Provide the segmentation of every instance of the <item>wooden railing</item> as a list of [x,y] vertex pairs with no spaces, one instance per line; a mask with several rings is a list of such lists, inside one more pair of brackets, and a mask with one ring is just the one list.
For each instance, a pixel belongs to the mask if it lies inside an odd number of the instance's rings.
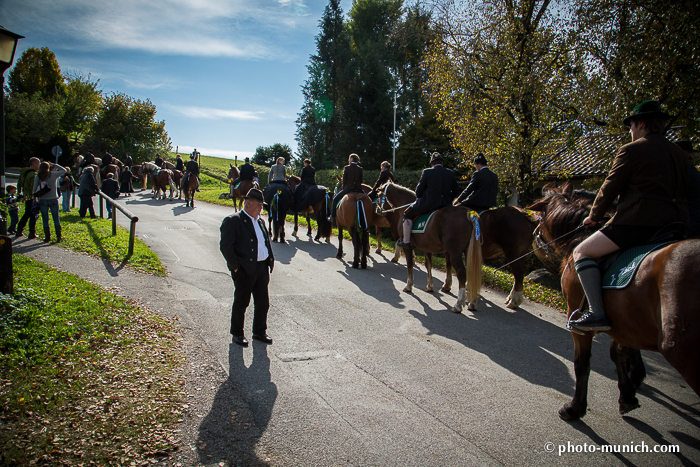
[[100,218],[105,217],[103,216],[104,206],[103,201],[112,204],[111,216],[112,222],[112,235],[116,236],[117,232],[116,211],[119,210],[130,220],[130,230],[129,239],[128,256],[132,256],[134,248],[136,223],[140,219],[124,207],[108,196],[103,194],[102,192],[97,192],[100,198],[99,211]]

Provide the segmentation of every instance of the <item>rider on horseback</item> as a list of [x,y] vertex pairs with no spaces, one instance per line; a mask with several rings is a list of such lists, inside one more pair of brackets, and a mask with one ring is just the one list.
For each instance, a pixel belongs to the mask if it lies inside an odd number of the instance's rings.
[[348,165],[344,168],[342,180],[342,189],[334,196],[332,203],[332,213],[328,220],[333,223],[335,221],[337,206],[340,201],[347,193],[354,192],[362,192],[362,187],[363,169],[358,165],[360,160],[359,155],[352,153],[348,159]]
[[268,177],[268,185],[275,183],[287,184],[286,175],[286,170],[285,161],[284,157],[278,157],[275,165],[271,167]]
[[300,181],[299,185],[295,188],[293,193],[294,203],[293,211],[297,212],[309,206],[302,206],[302,202],[309,188],[309,187],[316,186],[315,177],[315,169],[311,164],[311,160],[307,158],[303,160],[304,166],[301,171]]
[[391,164],[387,161],[383,161],[381,164],[381,169],[380,174],[371,191],[368,195],[370,199],[374,201],[377,196],[377,192],[378,188],[385,184],[390,180],[394,183],[394,177],[391,171]]
[[416,193],[417,199],[404,211],[403,234],[403,241],[397,241],[396,245],[405,248],[409,248],[411,235],[414,219],[421,214],[428,213],[439,209],[451,205],[454,197],[460,190],[452,171],[443,167],[443,161],[442,156],[437,152],[433,152],[430,163],[431,167],[423,170],[416,189]]
[[239,182],[245,180],[254,180],[256,172],[254,167],[250,163],[250,158],[246,157],[244,160],[244,164],[240,167],[239,172],[239,176],[232,183],[233,187]]
[[84,157],[78,168],[79,172],[79,176],[82,172],[82,169],[91,165],[95,164],[95,158],[91,151],[88,151]]
[[487,167],[487,160],[483,154],[479,153],[474,159],[476,170],[469,184],[466,188],[454,202],[454,206],[461,205],[479,213],[497,205],[498,178],[496,174]]
[[[196,155],[192,154],[185,168],[185,173],[183,187],[188,187],[190,179],[190,175],[193,174],[199,178],[199,166],[196,160]],[[198,187],[196,191],[200,191]]]
[[582,223],[587,227],[593,227],[602,220],[613,202],[618,199],[616,214],[610,219],[602,229],[594,233],[576,247],[573,253],[575,268],[589,303],[589,310],[579,319],[570,323],[571,328],[580,331],[607,331],[611,326],[604,310],[601,283],[601,275],[596,260],[617,250],[648,243],[662,226],[679,222],[688,224],[687,191],[687,163],[682,149],[669,141],[663,135],[670,116],[661,110],[659,102],[650,100],[639,104],[623,122],[630,127],[632,141],[619,149],[612,168],[595,199],[589,215]]
[[108,165],[113,164],[113,156],[107,151],[105,151],[105,153],[102,157],[102,162],[100,166],[101,170],[107,167]]

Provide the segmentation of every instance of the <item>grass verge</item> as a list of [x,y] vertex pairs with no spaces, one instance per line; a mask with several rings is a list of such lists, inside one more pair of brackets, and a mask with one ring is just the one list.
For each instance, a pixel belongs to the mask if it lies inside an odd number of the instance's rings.
[[55,465],[74,464],[121,465],[152,460],[177,449],[175,426],[183,409],[178,390],[185,383],[177,380],[173,369],[182,365],[184,357],[174,348],[179,338],[175,326],[133,304],[71,274],[56,271],[40,262],[15,254],[13,258],[15,281],[14,295],[0,294],[0,448],[0,465],[34,464]]
[[[83,219],[79,217],[77,208],[73,208],[70,212],[61,212],[60,217],[62,229],[62,240],[59,245],[63,247],[123,265],[139,272],[162,276],[166,276],[166,271],[156,254],[150,250],[146,244],[137,238],[135,239],[133,255],[128,257],[129,231],[117,225],[117,236],[112,236],[112,221],[108,219],[91,219],[87,217]],[[39,239],[46,238],[40,214],[37,222],[36,233]],[[52,242],[57,241],[53,226],[53,220],[50,218],[49,225]],[[20,217],[23,211],[23,206],[20,211]]]

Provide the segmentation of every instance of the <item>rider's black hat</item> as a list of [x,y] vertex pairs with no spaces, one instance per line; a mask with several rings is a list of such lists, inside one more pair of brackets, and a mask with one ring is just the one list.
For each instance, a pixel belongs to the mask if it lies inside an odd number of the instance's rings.
[[443,163],[443,159],[439,152],[436,152],[432,153],[430,162],[431,164],[436,163]]
[[264,205],[266,205],[261,190],[252,187],[244,197],[244,199],[251,199],[259,202],[263,204]]
[[487,161],[485,157],[482,153],[478,153],[473,160],[474,164],[480,164],[485,166],[487,165]]
[[660,102],[653,100],[648,100],[643,102],[634,108],[632,114],[626,118],[623,121],[626,126],[630,126],[633,119],[641,120],[649,118],[659,118],[663,120],[668,120],[672,117],[668,114],[660,110]]

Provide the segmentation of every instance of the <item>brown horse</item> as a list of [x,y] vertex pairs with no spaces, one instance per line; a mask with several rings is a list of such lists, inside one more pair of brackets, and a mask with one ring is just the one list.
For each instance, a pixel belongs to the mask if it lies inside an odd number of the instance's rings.
[[[191,173],[189,177],[189,182],[185,185],[185,181],[183,177],[182,184],[183,184],[181,192],[184,191],[185,195],[186,207],[189,206],[194,207],[194,195],[199,186],[199,179],[195,174]],[[180,183],[175,182],[177,186]],[[179,172],[180,171],[174,171]]]
[[174,200],[173,192],[175,184],[172,178],[172,172],[167,169],[159,169],[154,162],[145,162],[141,167],[139,173],[142,175],[146,174],[151,176],[154,191],[153,198],[158,199],[162,190],[162,195],[161,199],[166,199],[166,186],[170,186],[170,194],[169,199]]
[[119,180],[120,170],[119,166],[115,164],[110,164],[105,167],[101,169],[100,174],[102,180],[106,179],[108,174],[113,174],[113,179],[118,181]]
[[[230,186],[229,198],[233,200],[234,210],[236,211],[243,208],[244,197],[251,188],[259,188],[259,186],[254,180],[245,180],[241,181],[238,187],[234,188],[233,181],[239,177],[239,169],[234,165],[230,165],[230,169],[228,175]],[[237,208],[236,201],[239,200],[239,204]]]
[[[482,257],[486,259],[496,258],[503,253],[510,264],[510,268],[514,278],[514,284],[506,300],[506,307],[513,309],[517,308],[523,303],[523,294],[524,278],[526,271],[526,260],[522,257],[530,250],[533,240],[533,231],[536,225],[524,210],[514,207],[503,207],[483,212],[477,219],[479,224],[481,251]],[[389,181],[379,189],[380,205],[391,226],[395,239],[403,235],[400,230],[399,217],[407,205],[415,201],[416,197],[413,191]],[[443,286],[442,291],[446,292],[450,291],[452,280],[450,271]],[[432,291],[432,277],[429,277],[429,291]],[[394,257],[398,261],[398,254]]]
[[[689,239],[665,246],[651,253],[643,260],[630,284],[625,289],[603,290],[605,309],[612,326],[608,333],[612,339],[610,355],[616,366],[620,391],[619,412],[625,414],[639,406],[635,392],[644,377],[643,365],[639,366],[641,359],[633,349],[659,351],[681,375],[696,394],[700,395],[700,323],[698,316],[700,309],[700,290],[697,286],[697,278],[700,271],[700,239]],[[592,232],[577,228],[589,213],[588,199],[570,196],[570,189],[562,193],[548,193],[529,208],[542,212],[542,238],[547,241],[563,238],[553,243],[555,249],[564,257],[561,283],[569,317],[578,309],[584,296],[571,256],[574,248]],[[565,420],[577,420],[586,414],[588,385],[593,332],[572,333],[574,344],[574,366],[576,381],[574,398],[559,410],[559,416]]]
[[[455,268],[459,285],[458,299],[451,311],[459,314],[466,304],[469,310],[476,310],[476,304],[481,288],[481,249],[475,237],[475,229],[467,208],[449,206],[437,210],[427,223],[424,233],[413,233],[411,237],[411,248],[403,248],[407,258],[408,278],[404,292],[412,292],[413,282],[413,248],[423,251],[425,255],[425,262],[428,273],[428,286],[427,291],[432,292],[432,254],[444,253],[447,272],[444,290],[449,290],[452,280],[451,267]],[[467,264],[466,269],[463,260],[462,256],[466,254]],[[403,224],[403,211],[398,224]]]
[[[330,196],[327,193],[327,187],[317,185],[309,187],[309,190],[316,190],[314,199],[318,197],[318,201],[312,205],[298,212],[294,211],[294,229],[292,235],[296,236],[298,232],[298,213],[305,214],[308,228],[307,235],[310,239],[312,236],[312,228],[310,220],[310,214],[313,213],[316,219],[318,228],[316,237],[313,239],[318,242],[322,238],[326,238],[326,243],[330,243],[330,239],[332,232],[332,224],[328,221],[329,209],[331,202]],[[301,183],[301,179],[297,176],[292,175],[288,179],[290,189],[294,192],[297,186]]]
[[367,256],[369,253],[369,222],[372,216],[373,211],[372,202],[366,194],[362,193],[347,193],[339,203],[336,213],[336,221],[338,229],[339,246],[336,258],[342,259],[343,255],[343,228],[347,229],[351,236],[354,252],[352,267],[366,269],[367,265]]

